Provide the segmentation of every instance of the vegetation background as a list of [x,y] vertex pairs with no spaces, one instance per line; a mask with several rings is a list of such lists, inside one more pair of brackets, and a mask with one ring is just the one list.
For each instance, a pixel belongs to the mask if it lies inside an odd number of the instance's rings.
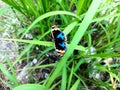
[[[120,88],[120,52],[119,54],[120,48],[120,4],[120,0],[28,0],[1,0],[7,4],[4,8],[0,9],[0,40],[1,46],[0,53],[1,51],[0,58],[0,69],[1,71],[0,76],[0,80],[1,90],[119,90]],[[54,24],[58,26],[60,30],[64,32],[67,38],[67,50],[63,57],[59,57],[54,49],[54,42],[52,41],[51,28]],[[11,16],[10,20],[6,19]]]

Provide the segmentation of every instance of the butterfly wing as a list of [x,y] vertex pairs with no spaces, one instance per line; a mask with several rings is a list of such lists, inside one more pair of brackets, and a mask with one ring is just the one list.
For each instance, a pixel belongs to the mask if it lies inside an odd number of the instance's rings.
[[58,55],[63,56],[63,55],[65,52],[67,47],[66,46],[66,42],[65,44],[66,38],[63,32],[61,31],[60,30],[60,29],[55,26],[52,26],[52,37],[54,38],[54,42],[55,48],[58,54]]

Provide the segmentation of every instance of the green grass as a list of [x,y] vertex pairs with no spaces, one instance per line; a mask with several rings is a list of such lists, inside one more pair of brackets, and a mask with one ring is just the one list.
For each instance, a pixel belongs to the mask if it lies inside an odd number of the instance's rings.
[[[23,26],[21,30],[16,32],[18,36],[14,38],[1,38],[1,40],[13,41],[17,43],[22,43],[25,45],[18,48],[24,47],[24,51],[20,49],[20,53],[16,60],[15,59],[13,63],[6,59],[6,62],[0,64],[0,69],[4,75],[10,82],[15,84],[10,84],[0,78],[1,81],[7,86],[14,90],[20,90],[18,89],[29,90],[56,90],[54,89],[63,90],[90,90],[94,89],[103,90],[104,87],[108,90],[117,90],[118,87],[116,82],[120,83],[120,79],[119,68],[120,64],[119,60],[115,60],[111,63],[107,63],[106,65],[101,65],[101,63],[110,58],[114,58],[115,57],[119,58],[120,56],[119,49],[120,45],[119,40],[120,42],[119,36],[120,32],[119,27],[120,29],[120,10],[119,12],[120,6],[120,2],[114,3],[114,1],[107,1],[101,2],[101,0],[72,0],[69,2],[66,0],[52,0],[48,1],[44,0],[29,0],[29,2],[26,0],[2,0],[13,8],[16,12],[20,12],[27,19],[25,19],[17,14],[20,21],[22,21]],[[35,69],[43,70],[47,68],[51,69],[48,77],[41,81],[31,82],[35,84],[27,83],[23,85],[17,80],[17,76],[16,71],[14,67],[20,62],[24,61],[28,63],[34,58],[38,58],[37,59],[41,64],[34,66],[29,67],[25,70],[30,70],[34,73]],[[67,37],[67,50],[63,57],[59,58],[53,58],[49,57],[49,59],[45,54],[49,54],[54,57],[54,42],[52,42],[51,31],[51,25],[55,24],[64,32]],[[35,39],[32,40],[25,40],[24,38],[27,33],[31,33]],[[96,78],[97,73],[107,73],[103,77],[107,76],[109,78]],[[34,53],[34,49],[37,45],[42,53],[36,54]],[[55,59],[57,60],[57,62],[41,63],[45,60],[54,60]],[[32,33],[34,30],[38,30],[39,34]],[[9,67],[9,70],[3,65],[7,63]],[[91,51],[92,46],[96,50]],[[3,15],[2,11],[0,15]],[[101,13],[104,11],[106,13]],[[89,76],[92,75],[92,77]]]

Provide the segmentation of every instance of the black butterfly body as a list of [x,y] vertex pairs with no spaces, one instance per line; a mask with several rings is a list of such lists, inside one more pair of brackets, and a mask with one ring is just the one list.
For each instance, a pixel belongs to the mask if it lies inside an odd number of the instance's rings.
[[61,31],[60,30],[55,24],[53,27],[52,25],[52,36],[54,40],[54,42],[55,48],[59,56],[63,56],[63,55],[65,52],[67,48],[66,45],[66,39],[65,34]]

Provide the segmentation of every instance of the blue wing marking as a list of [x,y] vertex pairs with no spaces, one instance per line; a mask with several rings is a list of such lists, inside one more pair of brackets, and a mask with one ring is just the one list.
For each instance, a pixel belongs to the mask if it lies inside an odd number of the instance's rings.
[[58,44],[64,48],[65,47],[66,47],[65,43],[63,41],[62,45],[61,43]]
[[57,36],[57,38],[61,38],[63,41],[65,37],[64,38],[64,33],[62,32]]

